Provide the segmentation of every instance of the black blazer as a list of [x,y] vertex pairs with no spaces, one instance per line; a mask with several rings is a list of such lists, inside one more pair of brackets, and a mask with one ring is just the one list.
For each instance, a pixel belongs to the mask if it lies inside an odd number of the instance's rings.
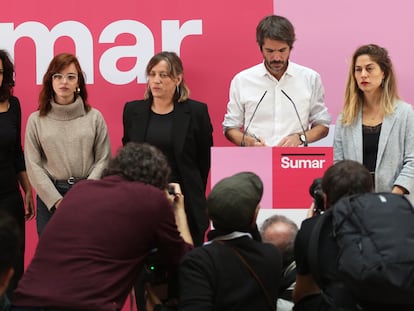
[[[206,212],[206,199],[205,194],[207,181],[210,168],[210,163],[211,147],[213,143],[212,133],[213,131],[208,110],[207,105],[203,103],[189,99],[184,102],[174,103],[173,126],[173,141],[176,165],[182,180],[181,186],[184,196],[186,211],[189,225],[195,245],[201,245],[204,239],[204,233],[208,226],[208,220]],[[137,101],[126,102],[123,113],[123,136],[122,141],[123,145],[131,141],[138,142],[145,142],[145,135],[149,120],[151,106],[151,102],[147,100],[137,100]]]

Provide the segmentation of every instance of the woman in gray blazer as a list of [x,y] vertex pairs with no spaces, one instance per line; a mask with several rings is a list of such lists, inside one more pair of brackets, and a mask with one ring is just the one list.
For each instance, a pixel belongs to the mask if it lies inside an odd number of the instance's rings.
[[334,139],[334,162],[346,159],[355,160],[364,164],[371,172],[377,192],[390,192],[407,195],[411,202],[414,202],[414,155],[414,112],[411,106],[400,99],[398,94],[396,79],[391,61],[386,49],[374,44],[360,46],[354,53],[349,71],[345,93],[343,110],[336,123]]

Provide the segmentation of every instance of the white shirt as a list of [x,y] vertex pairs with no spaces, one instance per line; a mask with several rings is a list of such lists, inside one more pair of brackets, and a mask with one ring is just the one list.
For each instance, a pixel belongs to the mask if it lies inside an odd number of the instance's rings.
[[[224,131],[231,128],[244,129],[248,126],[247,133],[264,139],[267,146],[275,146],[282,138],[295,133],[302,133],[301,122],[305,131],[312,125],[320,124],[329,127],[331,119],[324,101],[324,90],[320,75],[312,69],[299,65],[289,61],[288,68],[279,81],[270,74],[263,63],[254,66],[238,73],[231,82],[229,96],[229,101],[223,123]],[[300,121],[295,111],[295,107],[282,92],[282,90],[293,100],[299,115]],[[258,104],[265,91],[267,91],[262,101]]]

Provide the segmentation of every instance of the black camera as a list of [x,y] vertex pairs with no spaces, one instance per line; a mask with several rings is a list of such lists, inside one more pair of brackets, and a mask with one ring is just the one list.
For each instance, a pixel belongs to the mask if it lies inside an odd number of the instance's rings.
[[322,178],[315,178],[309,189],[309,192],[313,199],[314,203],[314,208],[315,214],[321,214],[324,210],[324,197],[322,187]]
[[152,288],[155,293],[160,300],[164,303],[168,301],[173,300],[178,297],[178,282],[177,275],[176,271],[171,271],[170,267],[166,263],[162,262],[157,248],[151,250],[146,259],[144,266],[144,274],[143,279],[144,283],[148,283]]
[[168,282],[168,270],[165,264],[161,262],[159,254],[157,249],[152,249],[148,255],[145,262],[144,267],[144,281],[152,285],[156,285],[166,283]]

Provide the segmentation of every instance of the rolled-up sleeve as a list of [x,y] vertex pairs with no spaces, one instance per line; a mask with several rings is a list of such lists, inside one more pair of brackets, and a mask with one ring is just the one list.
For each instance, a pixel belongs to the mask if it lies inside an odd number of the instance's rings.
[[316,75],[314,83],[313,92],[311,103],[311,107],[309,120],[312,125],[322,125],[328,128],[331,122],[331,117],[325,104],[325,94],[323,85],[320,76]]
[[223,130],[225,133],[227,129],[237,128],[238,129],[242,128],[244,124],[244,120],[245,110],[244,106],[241,102],[240,97],[240,87],[237,81],[238,81],[236,76],[231,82],[230,86],[229,97],[229,101],[227,105],[227,111],[224,117],[223,126]]

